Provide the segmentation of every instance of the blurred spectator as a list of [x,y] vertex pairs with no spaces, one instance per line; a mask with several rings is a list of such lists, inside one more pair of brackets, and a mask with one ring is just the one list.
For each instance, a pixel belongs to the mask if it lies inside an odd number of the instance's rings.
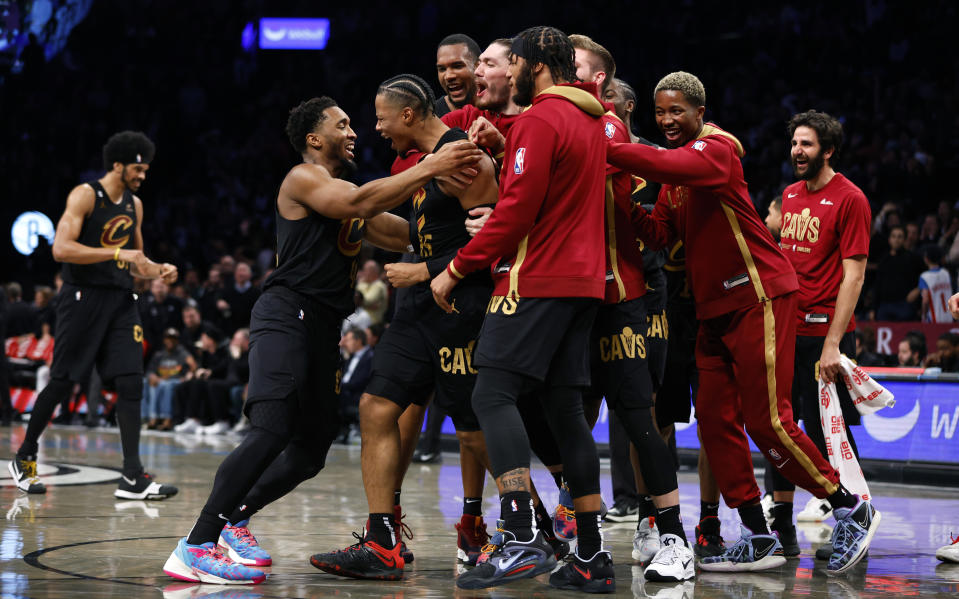
[[340,341],[341,350],[346,354],[346,363],[340,384],[341,430],[340,441],[347,444],[351,439],[358,438],[359,428],[359,400],[370,379],[372,371],[373,350],[367,343],[367,335],[363,330],[356,328],[350,328]]
[[949,272],[941,267],[943,250],[937,245],[931,244],[924,247],[923,259],[928,269],[920,275],[917,291],[921,298],[921,313],[923,322],[945,323],[954,322],[948,307],[948,302],[953,292],[952,280]]
[[219,265],[213,265],[208,272],[208,276],[201,287],[197,289],[194,298],[197,301],[202,319],[209,321],[218,326],[221,324],[221,319],[220,312],[217,305],[223,290],[223,281]]
[[37,315],[35,307],[22,299],[22,286],[16,282],[9,282],[5,288],[7,302],[6,315],[6,338],[31,334],[37,329]]
[[174,397],[174,418],[178,420],[182,418],[183,422],[174,427],[175,432],[197,433],[210,416],[209,411],[210,406],[208,380],[220,380],[226,377],[229,361],[229,354],[223,332],[217,326],[209,324],[204,325],[200,339],[201,350],[197,369],[185,376],[183,381],[176,387]]
[[196,361],[179,342],[180,334],[177,329],[171,327],[164,332],[162,348],[155,352],[146,369],[144,400],[142,407],[142,417],[147,420],[147,428],[164,431],[173,429],[172,414],[173,391],[185,375],[196,370]]
[[365,332],[366,332],[368,344],[371,348],[375,348],[375,347],[385,331],[387,325],[381,324],[373,324],[368,327]]
[[[871,329],[866,329],[865,332],[857,329],[854,334],[856,346],[856,353],[855,360],[858,366],[887,366],[887,360],[881,355],[868,350],[869,347],[875,347],[875,331]],[[866,334],[871,332],[871,336]]]
[[56,296],[54,291],[50,286],[36,286],[34,293],[34,307],[36,311],[36,317],[37,327],[33,334],[39,339],[44,337],[53,335],[55,324],[55,313],[56,303],[54,299]]
[[199,356],[200,350],[199,344],[201,335],[203,330],[203,322],[198,308],[193,304],[187,304],[182,311],[183,328],[181,330],[180,342],[195,358]]
[[924,335],[918,331],[910,331],[906,335],[900,342],[898,346],[898,366],[903,367],[917,367],[921,365],[925,357],[926,351],[926,340]]
[[238,329],[249,326],[252,309],[260,293],[259,289],[252,284],[252,270],[248,263],[242,262],[233,265],[232,258],[225,256],[221,262],[221,273],[224,268],[224,260],[230,258],[229,266],[233,268],[232,283],[225,284],[216,305],[220,313],[221,322],[225,323],[224,330],[230,336]]
[[903,226],[896,225],[890,228],[888,240],[889,249],[879,262],[876,277],[875,287],[876,319],[882,321],[901,321],[916,320],[916,309],[908,299],[909,294],[915,287],[915,282],[922,271],[920,259],[914,253],[904,249],[905,233]]
[[181,329],[182,325],[182,314],[183,304],[180,299],[169,294],[169,286],[161,279],[155,279],[150,282],[150,294],[140,297],[140,313],[145,339],[148,345],[150,354],[161,346],[164,333],[169,328]]
[[201,428],[199,432],[203,434],[221,434],[230,430],[230,423],[239,418],[242,408],[242,397],[244,386],[249,382],[249,328],[239,328],[233,335],[227,350],[227,360],[225,377],[223,379],[211,378],[207,380],[207,391],[206,398],[209,403],[204,412],[208,414],[212,424]]
[[951,332],[944,332],[937,340],[937,351],[928,355],[924,361],[924,366],[929,367],[939,367],[944,372],[959,372],[959,334]]
[[918,235],[918,246],[923,247],[929,244],[937,244],[944,231],[940,230],[939,218],[934,214],[927,214],[922,221],[922,226]]
[[360,306],[369,314],[370,324],[382,324],[388,304],[388,289],[386,284],[382,279],[382,268],[376,260],[366,260],[357,278],[356,292],[362,296]]

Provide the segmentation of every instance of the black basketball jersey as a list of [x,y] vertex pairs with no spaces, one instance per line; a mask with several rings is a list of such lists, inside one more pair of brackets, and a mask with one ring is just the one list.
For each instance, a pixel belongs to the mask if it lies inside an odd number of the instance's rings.
[[[95,199],[93,211],[84,220],[77,242],[92,247],[132,249],[137,225],[137,217],[133,195],[130,190],[125,189],[119,203],[114,203],[98,180],[86,183],[94,189]],[[63,281],[74,285],[114,288],[133,290],[133,280],[127,262],[110,260],[92,264],[78,264],[64,263],[62,270]]]
[[357,218],[338,220],[329,218],[312,211],[305,218],[297,220],[287,220],[277,211],[277,266],[264,283],[264,290],[274,286],[281,286],[308,297],[322,306],[335,312],[338,317],[345,317],[356,309],[353,297],[359,256],[365,229],[365,220]]

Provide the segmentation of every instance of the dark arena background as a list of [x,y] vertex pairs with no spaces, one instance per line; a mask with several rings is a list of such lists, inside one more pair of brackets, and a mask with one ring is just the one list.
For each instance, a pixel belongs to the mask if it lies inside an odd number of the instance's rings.
[[[320,474],[257,516],[254,532],[275,560],[267,582],[247,588],[181,583],[163,574],[164,561],[200,511],[220,461],[243,437],[243,379],[232,379],[229,417],[186,416],[174,410],[165,423],[145,415],[140,454],[148,471],[181,491],[163,502],[113,500],[121,449],[112,408],[117,397],[84,380],[40,439],[39,474],[49,489],[44,496],[17,491],[5,467],[20,445],[56,336],[49,321],[59,267],[51,255],[54,229],[73,186],[103,176],[102,147],[113,132],[141,130],[156,143],[156,154],[142,186],[144,250],[152,260],[177,265],[180,279],[168,289],[138,282],[137,300],[151,354],[172,328],[185,338],[184,306],[195,305],[212,338],[244,361],[246,349],[235,335],[250,323],[231,293],[245,263],[256,294],[275,261],[275,200],[282,177],[300,160],[283,131],[290,108],[311,97],[329,95],[349,114],[356,136],[357,184],[389,175],[395,153],[375,130],[374,96],[379,83],[402,72],[420,75],[442,96],[435,65],[438,41],[452,33],[467,33],[480,47],[538,24],[587,35],[607,48],[616,60],[616,76],[635,88],[634,133],[664,144],[654,119],[653,89],[663,75],[680,69],[698,75],[706,89],[706,117],[742,140],[745,177],[760,219],[794,179],[785,124],[794,113],[816,108],[840,118],[845,137],[837,169],[862,189],[872,206],[872,235],[865,282],[855,315],[869,372],[896,396],[896,404],[854,426],[862,467],[884,519],[867,557],[846,576],[830,577],[814,555],[836,522],[799,522],[800,559],[762,573],[702,573],[686,584],[649,583],[629,556],[635,521],[603,524],[616,567],[617,596],[668,598],[759,597],[955,597],[959,592],[959,566],[934,556],[959,530],[959,323],[924,321],[913,297],[899,320],[881,319],[889,278],[900,278],[904,293],[917,286],[927,248],[936,245],[955,294],[959,251],[959,56],[952,37],[959,19],[959,3],[856,0],[844,2],[568,2],[487,4],[430,1],[308,2],[253,0],[0,0],[0,282],[5,285],[7,319],[18,303],[33,324],[5,323],[12,412],[4,412],[0,438],[0,512],[0,598],[109,597],[533,597],[574,596],[551,588],[542,577],[480,593],[457,589],[456,530],[462,499],[456,439],[448,419],[435,446],[421,441],[402,491],[416,559],[401,582],[354,581],[327,575],[309,565],[310,554],[345,546],[366,521],[358,432],[346,426]],[[675,443],[685,527],[691,534],[698,512],[696,420],[676,426]],[[608,458],[608,411],[603,406],[594,434],[601,453],[603,499],[614,506]],[[913,263],[890,266],[889,236],[899,225]],[[533,477],[548,507],[557,503],[556,485],[534,459]],[[372,259],[370,281],[399,256],[364,246],[361,264]],[[491,534],[499,512],[496,485],[488,478],[482,508]],[[738,515],[723,504],[719,510],[727,545],[737,538]],[[279,28],[308,28],[293,44],[325,47],[282,49]],[[802,490],[796,496],[797,513],[811,496]],[[765,463],[753,447],[760,482]]]

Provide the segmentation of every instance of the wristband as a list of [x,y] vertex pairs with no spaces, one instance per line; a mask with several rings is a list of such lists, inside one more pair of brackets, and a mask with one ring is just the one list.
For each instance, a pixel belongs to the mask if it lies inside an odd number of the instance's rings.
[[120,247],[117,247],[114,254],[114,258],[113,256],[114,261],[119,261],[119,259]]

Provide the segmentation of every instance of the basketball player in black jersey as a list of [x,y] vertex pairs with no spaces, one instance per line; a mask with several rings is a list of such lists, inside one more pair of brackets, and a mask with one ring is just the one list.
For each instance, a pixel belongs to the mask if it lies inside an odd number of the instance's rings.
[[[406,469],[400,458],[400,416],[411,403],[424,404],[435,389],[435,400],[454,421],[462,452],[488,468],[485,441],[470,401],[476,372],[472,364],[472,353],[493,287],[488,271],[464,279],[453,298],[455,311],[447,315],[433,302],[428,283],[471,238],[463,225],[471,208],[496,203],[497,189],[492,159],[486,158],[476,165],[478,173],[468,188],[460,190],[434,179],[414,193],[410,227],[418,262],[389,265],[393,284],[410,286],[390,325],[377,345],[371,380],[360,402],[363,480],[370,509],[367,534],[358,543],[342,551],[313,555],[311,564],[329,573],[350,577],[395,580],[402,578],[406,561],[394,507],[395,473]],[[434,96],[428,85],[416,75],[400,75],[382,83],[375,98],[377,129],[401,155],[410,150],[433,153],[455,141],[468,138],[464,131],[447,127],[434,113]],[[482,497],[482,478],[477,489],[464,488],[464,494]]]
[[154,144],[141,132],[123,131],[110,137],[103,149],[104,166],[107,171],[101,179],[79,185],[70,192],[64,212],[58,224],[52,250],[54,258],[64,264],[62,298],[57,307],[57,333],[50,381],[37,398],[23,443],[8,467],[19,489],[31,493],[45,493],[46,489],[37,475],[38,439],[49,421],[56,406],[69,397],[75,382],[85,381],[95,364],[105,387],[118,393],[116,410],[123,455],[123,471],[115,496],[122,499],[163,499],[178,493],[174,486],[157,484],[144,470],[139,458],[140,408],[143,387],[142,328],[133,292],[133,276],[175,282],[178,270],[172,264],[155,264],[144,255],[141,229],[143,209],[141,200],[135,194],[144,180],[155,152]]
[[321,471],[329,448],[338,431],[338,349],[340,323],[354,308],[353,298],[359,253],[364,236],[379,247],[404,252],[409,244],[409,226],[404,219],[384,212],[404,202],[414,191],[434,177],[467,171],[483,155],[471,143],[452,144],[398,176],[376,180],[359,187],[339,178],[352,173],[355,137],[347,114],[329,97],[307,100],[291,111],[286,130],[291,143],[301,154],[304,162],[291,169],[281,185],[277,199],[277,264],[251,314],[250,375],[246,412],[252,427],[239,446],[224,459],[216,474],[210,496],[189,536],[182,538],[164,566],[164,572],[178,579],[221,584],[249,584],[264,581],[266,574],[251,566],[267,566],[273,562],[247,528],[250,516]]

